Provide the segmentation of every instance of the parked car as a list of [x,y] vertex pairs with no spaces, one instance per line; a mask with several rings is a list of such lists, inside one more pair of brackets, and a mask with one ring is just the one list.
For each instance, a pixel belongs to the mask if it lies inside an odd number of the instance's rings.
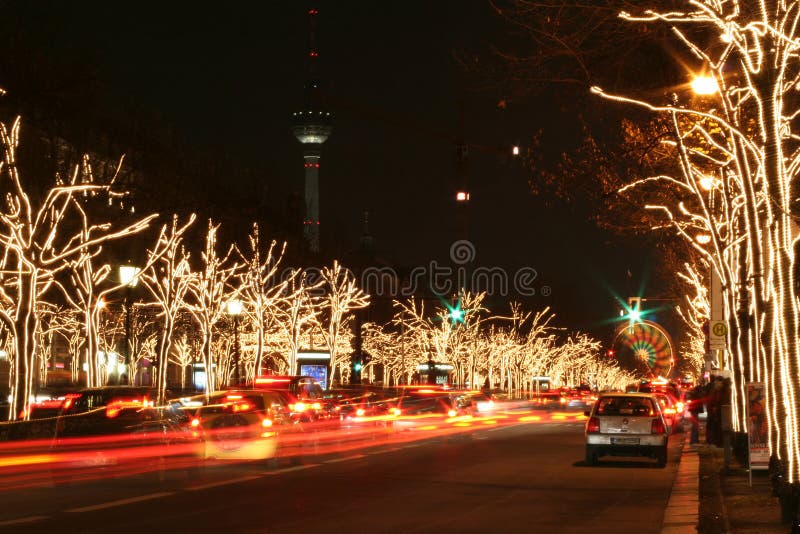
[[615,393],[601,395],[590,411],[585,412],[588,418],[585,429],[586,461],[587,465],[596,465],[600,457],[607,455],[616,456],[647,456],[655,458],[659,467],[664,467],[667,462],[668,435],[665,421],[657,399],[653,394],[633,393]]

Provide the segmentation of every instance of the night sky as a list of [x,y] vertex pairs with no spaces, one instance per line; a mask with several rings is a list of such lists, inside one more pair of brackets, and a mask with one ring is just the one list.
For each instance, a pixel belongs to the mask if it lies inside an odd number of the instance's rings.
[[[333,134],[324,147],[321,175],[322,245],[339,258],[358,247],[363,210],[370,210],[370,227],[379,256],[391,264],[408,268],[434,260],[447,261],[451,242],[463,236],[455,219],[456,143],[460,138],[470,147],[466,173],[473,203],[467,236],[477,250],[476,266],[498,266],[512,271],[527,265],[539,272],[534,286],[551,288],[551,296],[528,299],[530,306],[552,305],[562,326],[607,334],[601,323],[615,313],[612,291],[624,296],[636,291],[652,260],[642,243],[628,243],[596,229],[581,209],[531,196],[524,166],[508,156],[511,144],[524,144],[537,127],[554,134],[572,119],[543,98],[498,107],[503,91],[475,92],[452,58],[453,49],[485,54],[489,44],[501,41],[508,30],[493,16],[485,0],[384,2],[342,1],[320,3],[318,42],[331,110],[337,116]],[[284,217],[289,193],[302,187],[302,151],[290,130],[290,114],[302,107],[308,33],[305,1],[274,0],[225,4],[179,2],[3,2],[0,7],[6,50],[15,56],[16,74],[0,82],[19,102],[31,103],[70,95],[79,110],[83,91],[90,92],[91,112],[116,117],[121,124],[142,111],[160,118],[187,144],[208,155],[217,155],[249,171],[258,184],[222,184],[233,189],[257,187],[267,194],[275,215]],[[45,65],[58,65],[59,83],[51,79],[52,68],[36,68],[37,57]],[[220,197],[216,213],[241,209]],[[28,75],[20,76],[20,58],[30,56]]]

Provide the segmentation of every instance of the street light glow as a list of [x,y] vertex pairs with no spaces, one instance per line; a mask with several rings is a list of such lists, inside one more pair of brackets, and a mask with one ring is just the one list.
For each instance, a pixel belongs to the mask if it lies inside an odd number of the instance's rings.
[[236,299],[228,301],[226,306],[227,308],[227,312],[229,315],[236,316],[241,315],[243,307],[242,301]]
[[712,95],[717,93],[719,89],[716,79],[712,76],[705,75],[701,75],[694,78],[691,83],[691,87],[694,93],[698,95]]
[[696,237],[696,241],[700,244],[708,244],[711,240],[711,236],[707,234],[698,234]]
[[130,265],[121,265],[119,268],[119,274],[120,282],[124,285],[131,287],[135,287],[138,282],[138,276],[141,270],[140,268]]
[[715,180],[713,176],[704,175],[699,181],[700,186],[705,190],[709,191],[713,188],[715,184]]

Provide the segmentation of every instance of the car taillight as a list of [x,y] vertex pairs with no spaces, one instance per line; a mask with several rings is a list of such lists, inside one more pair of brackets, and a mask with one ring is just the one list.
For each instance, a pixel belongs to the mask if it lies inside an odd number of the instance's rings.
[[273,424],[272,420],[268,419],[263,419],[262,422],[262,426],[265,427],[271,427]]
[[362,408],[360,408],[356,410],[356,416],[358,416],[360,417],[365,415],[365,410]]
[[200,424],[200,419],[198,418],[193,418],[191,421],[190,425],[193,427],[198,427]]
[[586,425],[586,433],[600,433],[600,425],[599,418],[595,416],[588,418]]
[[457,411],[452,409],[448,411],[448,416],[451,417],[455,417],[457,415]]
[[391,411],[391,413],[396,416],[402,415],[401,414],[401,410],[398,408],[393,408]]
[[651,425],[651,434],[662,434],[666,433],[665,426],[661,418],[653,418]]
[[306,410],[306,404],[302,402],[297,402],[292,407],[294,411],[298,412],[302,412]]
[[311,407],[315,410],[319,410],[322,408],[321,403],[313,403]]
[[685,407],[684,403],[682,402],[677,402],[676,405],[676,409],[678,413],[682,413],[684,411]]
[[253,408],[252,407],[249,403],[245,402],[240,402],[242,403],[237,403],[232,406],[232,409],[234,413],[239,412],[245,412],[249,411]]
[[560,403],[567,403],[567,398],[563,397],[560,398]]

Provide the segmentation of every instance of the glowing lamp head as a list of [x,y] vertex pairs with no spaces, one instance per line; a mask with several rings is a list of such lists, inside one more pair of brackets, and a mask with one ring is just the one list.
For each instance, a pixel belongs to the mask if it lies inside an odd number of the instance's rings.
[[633,322],[637,322],[641,321],[642,315],[640,310],[636,309],[632,309],[629,313],[629,319]]
[[694,78],[691,83],[691,87],[694,93],[698,95],[712,95],[717,93],[719,89],[716,79],[713,76],[701,75]]
[[698,234],[695,239],[700,244],[704,244],[702,245],[708,244],[711,240],[711,236],[707,234]]
[[512,155],[517,156],[520,154],[520,147],[515,145],[515,146],[512,147]]
[[141,271],[141,269],[137,267],[129,265],[121,265],[119,268],[119,278],[121,283],[126,286],[131,287],[135,287],[138,282],[138,276]]
[[228,315],[236,316],[241,315],[243,307],[242,301],[235,299],[228,301],[226,305]]
[[710,191],[715,185],[715,180],[712,176],[704,175],[699,181],[700,187],[706,191]]
[[465,202],[469,200],[470,200],[470,194],[464,191],[460,191],[456,193],[456,201],[459,202]]

